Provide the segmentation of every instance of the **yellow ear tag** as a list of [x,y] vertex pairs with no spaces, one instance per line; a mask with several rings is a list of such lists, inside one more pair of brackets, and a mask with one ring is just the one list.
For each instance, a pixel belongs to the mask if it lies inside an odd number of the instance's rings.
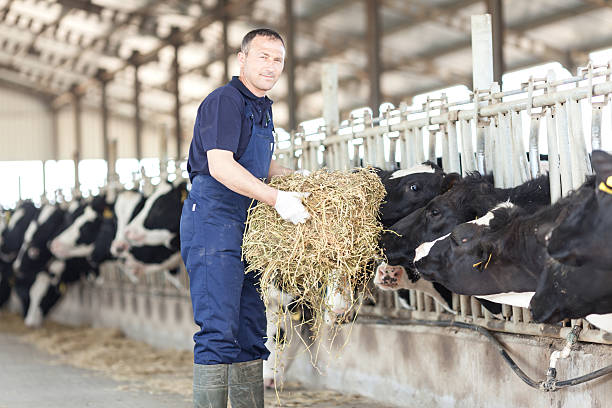
[[612,188],[611,188],[603,182],[601,182],[598,188],[602,191],[604,192],[612,195]]
[[609,176],[606,181],[606,185],[610,187],[612,187],[612,176]]
[[103,218],[107,219],[111,219],[113,218],[113,214],[111,210],[107,207],[106,206],[103,212]]
[[66,287],[65,283],[61,282],[63,283],[60,283],[59,287],[59,291],[62,295],[63,294],[66,292]]
[[186,200],[187,196],[187,190],[182,190],[181,193],[181,203],[182,203]]

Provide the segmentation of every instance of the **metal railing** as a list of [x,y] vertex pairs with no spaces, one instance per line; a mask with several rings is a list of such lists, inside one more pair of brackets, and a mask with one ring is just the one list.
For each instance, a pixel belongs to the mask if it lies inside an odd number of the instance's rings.
[[[449,104],[445,94],[436,99],[428,98],[422,107],[410,110],[403,104],[397,109],[388,110],[377,117],[373,117],[371,108],[352,116],[336,128],[327,129],[323,126],[308,135],[300,129],[291,133],[290,140],[277,142],[276,158],[287,167],[313,170],[321,168],[340,169],[370,165],[386,169],[407,168],[427,160],[436,161],[439,157],[445,172],[470,172],[493,173],[496,187],[514,187],[545,172],[546,156],[540,156],[540,144],[547,147],[552,202],[581,185],[591,171],[588,145],[595,150],[602,147],[602,110],[608,103],[612,89],[611,64],[597,66],[589,63],[586,68],[579,68],[577,76],[556,81],[550,73],[546,79],[529,78],[518,90],[500,92],[495,83],[490,90],[472,92],[469,100]],[[456,315],[444,311],[431,297],[415,290],[410,290],[411,310],[401,307],[396,293],[376,292],[376,306],[362,306],[361,315],[380,318],[449,319],[477,324],[489,329],[503,332],[564,338],[575,324],[583,325],[581,340],[612,345],[612,334],[600,330],[579,319],[566,326],[534,323],[528,309],[503,305],[501,317],[491,316],[473,296],[453,295],[453,309]],[[582,104],[591,109],[591,134],[588,143],[584,131]],[[522,137],[525,120],[529,130],[528,138]]]

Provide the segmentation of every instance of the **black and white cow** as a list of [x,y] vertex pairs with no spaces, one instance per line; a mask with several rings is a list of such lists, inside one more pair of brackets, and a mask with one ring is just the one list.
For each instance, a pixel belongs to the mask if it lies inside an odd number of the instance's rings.
[[563,319],[584,317],[593,324],[612,333],[612,252],[608,249],[612,238],[612,156],[602,151],[594,151],[592,155],[592,165],[596,175],[596,191],[582,208],[574,209],[552,232],[548,240],[548,254],[552,257],[542,275],[530,304],[534,321],[553,323]]
[[[145,202],[143,208],[129,223],[125,229],[124,237],[129,246],[129,250],[123,250],[120,255],[124,261],[124,267],[131,273],[140,274],[161,271],[168,272],[172,275],[176,275],[179,270],[181,264],[179,230],[182,205],[187,195],[187,184],[183,179],[178,179],[173,183],[163,181],[158,185],[154,192]],[[174,285],[181,285],[171,276],[167,275]],[[122,237],[117,237],[117,248],[123,245],[120,241]]]
[[17,256],[12,266],[15,274],[15,291],[21,303],[23,315],[27,318],[31,297],[37,302],[37,289],[40,285],[35,283],[40,274],[47,269],[49,261],[51,260],[52,256],[48,246],[52,238],[60,232],[65,222],[66,211],[62,209],[60,205],[44,204],[41,209],[37,217],[31,222],[26,231],[23,243]]
[[386,195],[380,210],[381,220],[383,227],[388,228],[396,222],[413,211],[425,205],[432,199],[448,190],[462,178],[458,173],[445,174],[440,167],[430,162],[425,162],[410,168],[393,171],[376,170],[386,191]]
[[38,272],[29,290],[28,305],[25,321],[26,325],[33,327],[39,326],[46,315],[61,297],[67,284],[77,281],[83,276],[94,277],[98,276],[98,270],[88,260],[91,255],[105,215],[112,214],[112,204],[107,203],[105,194],[91,199],[89,203],[76,204],[69,210],[63,226],[59,228],[60,232],[53,237],[49,244],[49,249],[53,256],[47,264],[44,270]]
[[[461,179],[460,175],[456,173],[445,174],[439,166],[428,161],[407,169],[388,171],[375,169],[385,189],[386,195],[380,209],[380,219],[384,228],[388,228],[403,217],[426,204],[433,198],[445,192]],[[329,311],[336,315],[343,314],[351,303],[348,299],[351,295],[342,288],[330,288],[327,292],[326,301]],[[327,321],[333,320],[332,316],[326,316]]]
[[26,231],[31,222],[35,219],[39,211],[30,200],[25,200],[18,205],[12,213],[8,222],[3,229],[0,247],[0,306],[6,304],[10,296],[11,291],[14,284],[14,274],[12,265],[22,245]]
[[[548,245],[555,230],[563,223],[579,214],[593,214],[592,203],[595,196],[593,189],[593,181],[589,180],[577,191],[560,200],[556,204],[531,213],[507,203],[503,204],[478,220],[458,225],[452,232],[431,242],[423,244],[417,248],[414,264],[423,278],[438,282],[459,294],[474,295],[491,301],[522,307],[528,307],[539,285],[547,287],[546,281],[552,266],[554,271],[563,270],[567,273],[567,267],[558,268],[559,263],[548,254]],[[589,284],[583,282],[583,288]],[[561,295],[558,299],[567,299]],[[537,320],[545,319],[533,316]]]
[[450,232],[456,226],[483,216],[498,203],[508,200],[530,212],[550,204],[550,193],[548,176],[542,176],[514,188],[500,189],[494,187],[492,177],[488,176],[484,177],[477,173],[472,173],[457,183],[448,191],[441,195],[434,198],[425,206],[413,212],[399,221],[391,227],[392,232],[383,233],[381,243],[389,264],[400,266],[406,270],[411,269],[415,254],[415,249],[422,243],[431,241]]

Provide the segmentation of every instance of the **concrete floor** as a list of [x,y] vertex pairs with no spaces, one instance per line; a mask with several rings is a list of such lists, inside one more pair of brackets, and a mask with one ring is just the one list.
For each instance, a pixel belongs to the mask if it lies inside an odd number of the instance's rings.
[[37,349],[31,345],[21,341],[17,335],[0,333],[0,408],[35,408],[46,407],[51,408],[114,407],[139,408],[192,407],[191,401],[177,394],[153,394],[143,391],[121,389],[127,384],[115,381],[99,373],[58,363],[54,357]]
[[[190,399],[178,394],[164,393],[152,394],[146,391],[135,389],[134,384],[116,381],[98,372],[78,368],[58,362],[57,358],[20,339],[18,334],[0,332],[0,408],[72,408],[95,407],[113,408],[118,407],[141,408],[192,407]],[[390,408],[359,396],[349,396],[326,390],[307,390],[297,385],[291,385],[281,393],[282,405],[278,404],[274,390],[266,391],[266,407],[335,408]]]

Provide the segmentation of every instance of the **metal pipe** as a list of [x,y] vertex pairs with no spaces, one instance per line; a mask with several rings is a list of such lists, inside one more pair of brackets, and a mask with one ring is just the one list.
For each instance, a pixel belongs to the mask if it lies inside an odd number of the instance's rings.
[[560,157],[561,187],[561,194],[564,196],[573,189],[572,182],[572,164],[570,151],[567,114],[567,101],[563,103],[557,103],[555,108],[556,112],[556,128]]
[[529,160],[531,175],[532,178],[537,178],[540,174],[539,144],[539,133],[540,123],[538,115],[532,115],[530,123],[529,148]]
[[476,162],[477,169],[482,175],[486,174],[485,157],[485,139],[486,131],[485,127],[477,126],[476,127],[477,134],[476,145],[476,158],[477,164]]
[[591,144],[592,150],[601,150],[601,132],[602,114],[602,110],[601,106],[597,105],[593,105],[592,108],[591,136]]
[[447,129],[448,129],[449,151],[449,168],[448,172],[454,172],[459,173],[461,172],[459,158],[458,146],[457,133],[456,129],[458,125],[458,122],[448,122]]
[[549,178],[551,197],[551,202],[554,203],[561,197],[561,183],[560,174],[559,151],[558,141],[556,129],[556,121],[553,112],[553,108],[546,109],[546,121],[547,131],[548,151]]

